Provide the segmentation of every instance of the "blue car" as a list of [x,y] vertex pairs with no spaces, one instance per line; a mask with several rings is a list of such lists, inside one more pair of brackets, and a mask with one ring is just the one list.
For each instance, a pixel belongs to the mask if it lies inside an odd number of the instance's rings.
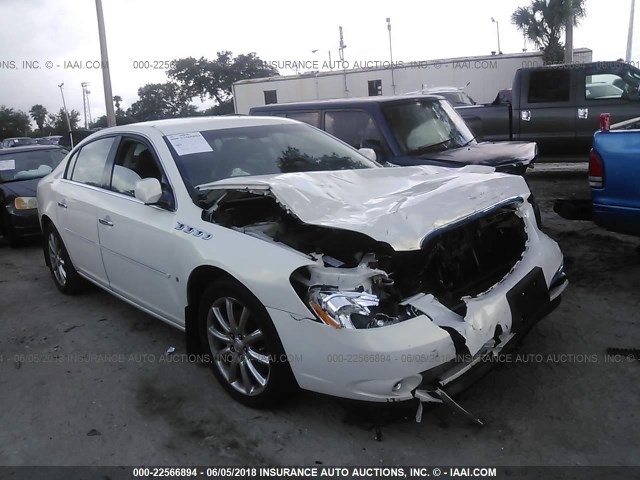
[[596,224],[612,231],[640,236],[640,129],[634,130],[623,130],[597,131],[594,136],[593,147],[589,161],[589,181],[591,188],[593,219]]

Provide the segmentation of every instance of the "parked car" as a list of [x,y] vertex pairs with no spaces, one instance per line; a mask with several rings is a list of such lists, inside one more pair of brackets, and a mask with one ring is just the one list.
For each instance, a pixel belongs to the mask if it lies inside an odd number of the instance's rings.
[[501,172],[523,174],[538,156],[535,143],[499,142],[478,142],[458,113],[442,97],[425,95],[386,97],[382,96],[268,105],[251,108],[250,115],[268,115],[283,116],[304,122],[326,131],[356,148],[374,149],[378,161],[400,166],[431,165],[462,167],[466,165],[489,165]]
[[63,137],[60,135],[55,135],[53,136],[43,137],[36,139],[37,143],[43,145],[58,145],[60,140]]
[[599,115],[603,112],[610,112],[619,122],[638,116],[640,109],[640,70],[623,62],[599,62],[582,64],[564,65],[519,69],[514,76],[511,103],[494,103],[486,105],[464,106],[457,109],[474,133],[482,139],[498,141],[513,140],[536,142],[541,152],[587,152],[591,149],[593,133],[599,128]]
[[62,160],[68,151],[60,147],[33,145],[0,150],[0,230],[12,248],[18,246],[23,237],[40,233],[40,228],[37,211],[36,198],[36,187],[39,180],[51,172]]
[[2,140],[2,148],[10,148],[31,145],[35,145],[38,143],[35,139],[28,137],[14,137],[10,138]]
[[429,87],[431,88],[426,88],[419,91],[409,93],[406,95],[414,95],[418,94],[425,95],[436,95],[444,97],[453,107],[476,105],[476,103],[462,88],[452,87]]
[[64,135],[59,138],[58,144],[66,148],[72,148],[84,139],[101,129],[97,128],[95,129],[79,129],[68,132]]
[[490,357],[513,346],[540,318],[556,307],[567,282],[563,272],[563,256],[557,244],[537,228],[526,180],[518,176],[494,173],[492,168],[473,166],[455,169],[427,166],[386,169],[322,131],[289,119],[229,116],[165,120],[105,129],[82,141],[53,172],[38,184],[38,207],[45,238],[45,256],[55,284],[62,293],[77,292],[84,278],[176,328],[185,330],[190,352],[199,351],[225,389],[236,399],[251,406],[271,404],[296,387],[345,398],[377,402],[421,401],[446,402],[482,369],[491,366]]
[[593,148],[590,155],[589,164],[589,181],[591,189],[593,219],[596,224],[613,231],[635,235],[640,235],[640,164],[638,160],[640,153],[640,117],[634,121],[626,122],[625,128],[615,129],[615,124],[610,131],[597,131],[593,138]]

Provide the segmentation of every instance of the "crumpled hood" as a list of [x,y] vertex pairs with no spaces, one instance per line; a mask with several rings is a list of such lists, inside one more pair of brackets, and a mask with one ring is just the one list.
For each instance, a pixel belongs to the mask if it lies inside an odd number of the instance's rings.
[[406,167],[295,173],[230,178],[197,187],[201,190],[244,190],[269,192],[291,213],[304,223],[355,231],[390,245],[397,251],[415,250],[420,248],[423,239],[434,230],[516,197],[528,198],[530,192],[522,176],[494,173],[491,167],[471,166],[455,169],[431,166]]
[[465,164],[487,165],[495,167],[501,166],[507,164],[518,164],[529,165],[537,156],[537,145],[533,142],[480,142],[463,147],[454,149],[450,149],[442,152],[430,153],[422,155],[419,158],[444,161]]

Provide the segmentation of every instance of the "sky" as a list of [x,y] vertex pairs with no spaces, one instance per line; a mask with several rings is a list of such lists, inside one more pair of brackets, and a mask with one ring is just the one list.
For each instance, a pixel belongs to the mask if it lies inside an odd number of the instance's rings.
[[[136,101],[138,88],[146,84],[167,81],[162,63],[187,56],[215,58],[217,51],[229,50],[236,54],[254,52],[267,61],[328,61],[329,49],[333,60],[338,59],[339,25],[344,28],[345,60],[352,62],[389,61],[389,40],[385,18],[391,18],[394,61],[427,60],[488,54],[497,49],[496,24],[490,21],[493,16],[499,23],[501,48],[504,53],[522,52],[524,38],[510,22],[511,13],[518,7],[528,5],[531,0],[459,0],[435,1],[325,0],[321,2],[270,0],[238,0],[232,3],[214,0],[103,0],[103,5],[113,94],[123,97],[122,107],[126,108]],[[95,0],[0,0],[0,104],[27,112],[35,104],[42,104],[52,113],[63,107],[59,86],[62,82],[67,108],[83,112],[81,82],[88,82],[90,111],[93,119],[105,113]],[[574,32],[574,48],[592,48],[594,60],[615,60],[626,55],[630,0],[586,0],[587,16]],[[632,59],[640,63],[640,34],[639,30],[634,37]],[[640,16],[640,4],[635,17]]]

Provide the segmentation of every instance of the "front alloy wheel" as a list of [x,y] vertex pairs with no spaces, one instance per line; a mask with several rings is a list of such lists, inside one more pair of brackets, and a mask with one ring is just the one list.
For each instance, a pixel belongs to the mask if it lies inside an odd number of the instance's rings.
[[212,304],[207,316],[207,329],[209,345],[212,353],[215,366],[229,385],[243,395],[252,396],[258,395],[263,392],[269,379],[270,369],[270,360],[266,348],[264,334],[256,323],[249,308],[235,298],[229,297],[220,297]]
[[214,281],[204,292],[201,298],[198,313],[198,327],[202,348],[210,359],[209,363],[215,376],[231,396],[245,405],[257,408],[271,406],[288,395],[294,392],[297,386],[283,347],[276,330],[266,309],[253,294],[242,285],[231,279]]

